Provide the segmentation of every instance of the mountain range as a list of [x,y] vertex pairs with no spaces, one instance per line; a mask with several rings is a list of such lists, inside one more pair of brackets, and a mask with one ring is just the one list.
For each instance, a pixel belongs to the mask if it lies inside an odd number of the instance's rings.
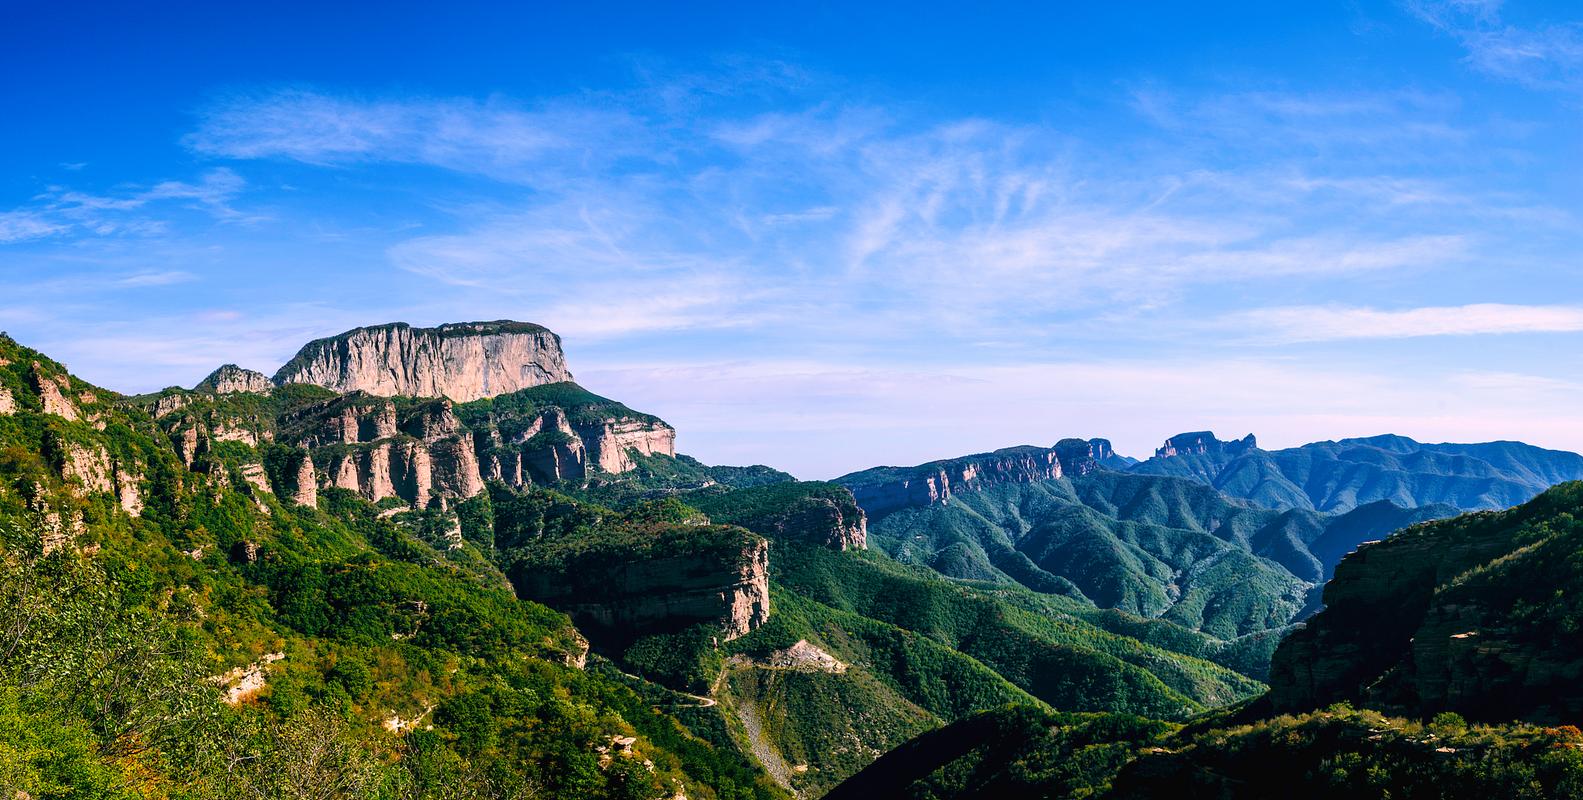
[[[1286,730],[1260,714],[1307,713],[1344,701],[1366,710],[1315,716],[1302,724],[1344,737],[1383,713],[1555,724],[1576,713],[1566,686],[1582,661],[1564,644],[1576,567],[1567,556],[1575,489],[1547,487],[1583,476],[1583,458],[1515,443],[1424,445],[1399,437],[1344,440],[1275,451],[1201,432],[1174,436],[1142,463],[1116,454],[1105,439],[1069,439],[810,483],[766,466],[712,466],[678,453],[670,424],[576,385],[556,334],[531,323],[490,321],[417,328],[395,322],[310,342],[272,377],[226,364],[194,386],[129,397],[85,383],[53,360],[0,335],[0,728],[0,788],[29,796],[262,796],[484,797],[759,798],[876,795],[997,796],[1026,791],[1152,796],[1166,777],[1236,769],[1193,756],[1152,758],[1149,749],[1227,755],[1221,723]],[[1530,744],[1561,736],[1520,730]]]

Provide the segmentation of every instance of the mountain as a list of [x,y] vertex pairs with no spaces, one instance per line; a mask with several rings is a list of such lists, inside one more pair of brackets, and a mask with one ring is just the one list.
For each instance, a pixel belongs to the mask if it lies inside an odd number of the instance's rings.
[[[997,584],[966,585],[869,549],[869,518],[847,487],[798,480],[768,467],[712,467],[676,453],[669,424],[563,381],[463,401],[274,381],[228,364],[192,388],[128,398],[84,383],[41,354],[0,338],[0,560],[9,571],[2,629],[27,635],[0,653],[0,731],[12,690],[81,740],[82,764],[109,763],[118,738],[85,702],[187,710],[161,722],[185,731],[146,749],[147,793],[235,797],[285,775],[319,775],[303,761],[328,747],[367,780],[399,783],[408,796],[433,796],[417,784],[485,786],[477,796],[509,795],[510,785],[538,785],[547,796],[816,797],[912,736],[1006,704],[1087,712],[1130,711],[1173,719],[1259,694],[1263,685],[1213,660],[1229,655],[1223,643],[1163,622]],[[86,694],[70,685],[90,663],[125,657],[113,642],[89,636],[95,619],[125,619],[105,636],[149,630],[183,643],[181,693],[133,697],[108,684]],[[990,483],[1023,468],[1093,473],[1118,460],[1103,440],[1065,440],[1038,465],[1014,454],[990,470]],[[412,385],[441,386],[459,372],[418,347],[384,353]],[[441,326],[459,352],[492,352],[495,326]],[[29,627],[28,615],[52,609],[45,586],[80,587],[47,625]],[[67,682],[42,688],[25,677],[51,662]],[[56,661],[59,640],[83,643],[75,661]],[[241,773],[213,766],[254,747]],[[38,714],[17,710],[22,730],[40,726]],[[957,489],[978,485],[966,473],[949,475]],[[370,783],[352,782],[342,794],[368,795]],[[163,659],[138,670],[177,669]]]
[[827,798],[924,797],[946,800],[1005,797],[1098,797],[1118,800],[1187,796],[1247,800],[1271,797],[1563,798],[1583,793],[1583,692],[1578,691],[1583,655],[1576,633],[1583,614],[1576,599],[1583,588],[1583,482],[1555,486],[1522,506],[1414,525],[1345,557],[1325,591],[1325,609],[1289,635],[1275,653],[1268,696],[1201,715],[1182,727],[1115,714],[1069,715],[1026,706],[990,710],[923,734],[894,749],[828,793]]
[[[1191,478],[1126,473],[1105,469],[1082,449],[1052,448],[1022,447],[906,468],[877,468],[839,478],[870,514],[870,541],[904,563],[926,565],[951,578],[1012,584],[1146,617],[1158,617],[1228,643],[1254,635],[1267,654],[1275,639],[1261,634],[1281,629],[1313,608],[1313,594],[1336,561],[1356,544],[1418,521],[1450,515],[1456,510],[1442,505],[1405,509],[1386,503],[1365,506],[1339,516],[1304,510],[1275,511],[1224,494]],[[1177,438],[1177,452],[1194,457],[1224,451],[1198,437]],[[1262,677],[1262,668],[1253,665],[1250,674]]]
[[1325,800],[1338,797],[1499,798],[1542,800],[1577,797],[1583,786],[1583,736],[1574,729],[1514,724],[1472,727],[1450,715],[1427,723],[1342,707],[1235,724],[1216,718],[1180,729],[1151,720],[1119,715],[1065,715],[1022,706],[985,712],[922,735],[894,749],[826,795],[829,800],[864,800],[868,798],[929,798],[933,800],[992,800],[1017,797],[1079,797],[1109,800],[1156,800],[1160,798],[1199,798],[1218,800],[1265,800],[1273,797]]
[[[764,539],[740,528],[703,525],[638,506],[622,512],[577,503],[539,485],[494,483],[470,497],[457,485],[436,478],[425,504],[415,484],[387,495],[376,471],[358,472],[355,490],[305,457],[377,450],[381,442],[417,450],[455,446],[462,432],[423,428],[447,400],[402,400],[392,421],[383,404],[302,384],[220,394],[178,391],[131,399],[85,383],[42,354],[0,336],[0,631],[0,779],[18,797],[289,797],[305,785],[322,797],[500,797],[535,792],[562,797],[785,797],[718,720],[699,716],[695,700],[623,674],[596,652],[566,614],[526,598],[508,574],[525,559],[571,558],[583,541],[636,562],[656,542],[706,584],[709,599],[740,584],[738,568],[763,570]],[[727,638],[739,618],[734,602],[697,611],[700,591],[664,575],[641,596],[659,613],[656,631],[702,621]],[[520,434],[552,407],[542,398],[472,417]],[[624,614],[634,586],[595,585],[578,599],[596,616]],[[317,439],[327,430],[362,430],[355,444]]]
[[1210,431],[1173,436],[1149,459],[1128,468],[1133,473],[1185,477],[1205,483],[1223,492],[1274,509],[1292,508],[1338,513],[1385,499],[1405,508],[1441,504],[1465,511],[1506,508],[1525,501],[1549,487],[1563,481],[1583,479],[1583,456],[1508,441],[1473,444],[1422,444],[1406,437],[1389,435],[1316,443],[1274,451],[1259,449],[1253,436],[1231,442],[1218,441]]
[[361,391],[380,396],[446,397],[456,402],[467,402],[546,384],[570,382],[573,378],[565,363],[559,337],[543,327],[529,323],[498,321],[443,324],[435,328],[414,328],[402,322],[361,328],[308,343],[273,376],[276,384],[302,383],[323,386],[340,393]]
[[1449,710],[1480,721],[1520,719],[1551,724],[1574,723],[1583,717],[1583,646],[1575,635],[1583,615],[1583,578],[1578,554],[1583,551],[1583,482],[1559,485],[1522,506],[1500,512],[1485,512],[1409,528],[1381,542],[1368,544],[1346,558],[1325,590],[1325,610],[1282,642],[1271,667],[1271,699],[1276,709],[1313,708],[1344,700],[1393,713],[1426,716]]

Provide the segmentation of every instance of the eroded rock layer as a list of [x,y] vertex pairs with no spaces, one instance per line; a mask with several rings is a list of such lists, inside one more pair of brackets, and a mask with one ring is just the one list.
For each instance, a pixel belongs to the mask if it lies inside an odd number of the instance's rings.
[[338,392],[362,391],[381,396],[445,397],[461,402],[496,396],[536,386],[572,380],[558,335],[531,323],[500,321],[446,324],[435,328],[414,328],[402,322],[358,329],[309,343],[273,376],[276,384],[305,383],[327,387]]

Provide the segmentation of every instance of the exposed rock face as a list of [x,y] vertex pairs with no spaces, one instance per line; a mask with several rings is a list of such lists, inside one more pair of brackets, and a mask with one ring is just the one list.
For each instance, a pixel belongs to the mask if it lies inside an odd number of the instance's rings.
[[296,504],[309,507],[317,506],[317,482],[313,461],[309,453],[303,452],[297,464],[294,484],[291,488],[291,498]]
[[774,533],[823,545],[834,550],[861,550],[867,548],[867,515],[854,502],[849,504],[822,497],[808,497],[794,504],[779,519]]
[[4,386],[0,386],[0,415],[8,415],[16,412],[18,407],[14,398],[10,390]]
[[655,426],[640,420],[611,419],[604,421],[594,429],[580,433],[591,454],[590,460],[606,473],[619,474],[631,470],[634,465],[628,454],[629,449],[644,455],[658,454],[674,456],[675,431],[667,426]]
[[590,635],[623,635],[635,630],[678,630],[701,622],[719,625],[724,641],[743,636],[766,622],[769,614],[768,565],[768,541],[753,536],[741,549],[708,555],[688,554],[667,557],[662,551],[608,564],[580,564],[564,572],[529,570],[512,576],[514,585],[522,596],[565,610]]
[[1080,476],[1102,468],[1104,463],[1115,455],[1107,439],[1087,439],[1069,438],[1058,441],[1053,448],[1061,465],[1063,474],[1069,476]]
[[171,393],[159,397],[155,402],[153,408],[153,416],[157,419],[164,417],[187,406],[189,402],[188,396],[181,393]]
[[1217,439],[1212,432],[1203,431],[1179,434],[1170,438],[1155,452],[1155,456],[1161,458],[1177,456],[1220,454],[1232,456],[1257,448],[1257,441],[1252,433],[1240,440],[1224,441]]
[[761,661],[759,665],[773,669],[785,669],[806,672],[819,672],[831,674],[842,674],[848,669],[848,665],[805,639],[801,639],[788,648],[772,652]]
[[356,329],[334,337],[310,342],[274,376],[275,383],[311,383],[343,392],[358,390],[384,396],[446,397],[461,402],[499,395],[535,386],[573,380],[564,359],[559,337],[542,327],[526,323],[501,321],[446,324],[433,329],[413,328],[403,323]]
[[266,393],[274,387],[268,377],[261,373],[241,368],[234,364],[227,364],[218,368],[194,387],[194,391],[216,394],[241,393],[245,392]]
[[85,492],[113,492],[112,471],[109,454],[102,449],[84,447],[75,443],[65,443],[64,451],[63,477],[76,480]]
[[76,405],[66,395],[70,382],[63,376],[50,376],[39,362],[33,362],[31,375],[34,386],[40,397],[44,413],[56,415],[68,420],[78,420],[80,416]]
[[140,488],[141,476],[135,473],[129,473],[118,464],[114,469],[114,478],[118,503],[125,512],[134,517],[140,516],[144,506]]
[[872,519],[905,508],[944,504],[954,492],[973,491],[995,484],[1016,482],[1027,483],[1063,477],[1064,473],[1056,449],[1022,446],[926,464],[911,468],[878,468],[838,478],[837,482],[850,488],[858,502]]
[[715,523],[737,525],[774,540],[805,542],[837,550],[862,549],[867,548],[867,516],[848,489],[839,485],[822,482],[788,482],[717,493],[705,493],[690,498],[688,502],[710,517]]

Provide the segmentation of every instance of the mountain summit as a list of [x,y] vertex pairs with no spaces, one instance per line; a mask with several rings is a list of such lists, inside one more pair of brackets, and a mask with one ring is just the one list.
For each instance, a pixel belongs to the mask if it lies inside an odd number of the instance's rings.
[[558,335],[539,325],[503,320],[488,322],[449,323],[433,328],[415,328],[403,322],[354,329],[336,336],[309,342],[273,376],[276,384],[299,383],[316,384],[342,393],[361,390],[379,396],[447,397],[461,403],[552,383],[572,381]]

